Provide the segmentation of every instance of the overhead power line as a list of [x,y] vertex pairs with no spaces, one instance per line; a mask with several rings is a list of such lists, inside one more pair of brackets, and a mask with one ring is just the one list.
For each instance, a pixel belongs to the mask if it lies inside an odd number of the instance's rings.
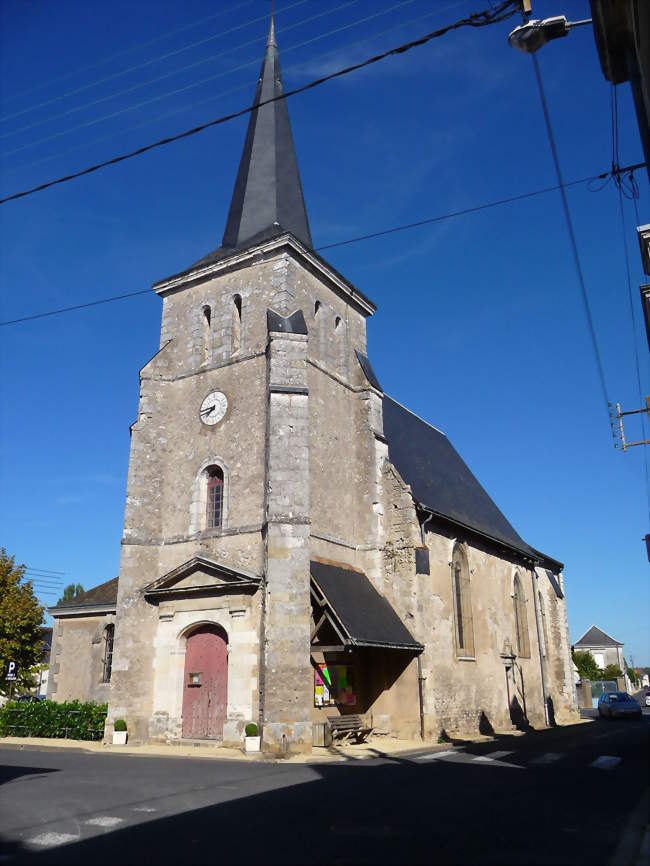
[[[206,63],[213,62],[219,58],[238,51],[247,46],[258,43],[260,39],[256,37],[240,44],[232,46],[224,51],[209,56],[169,71],[156,77],[143,82],[139,82],[124,89],[106,95],[23,126],[0,133],[0,138],[7,138],[103,103],[146,87]],[[213,35],[183,48],[149,61],[140,66],[150,65],[189,49],[229,35],[254,23],[268,20],[268,15],[264,15],[245,23]],[[286,29],[290,29],[359,2],[359,0],[349,0],[344,4],[309,17]],[[107,81],[121,76],[141,67],[134,67],[122,73],[117,73],[101,81]],[[304,4],[308,0],[299,0],[279,11],[285,11]],[[89,85],[71,93],[78,93],[93,85]]]
[[514,15],[517,10],[516,0],[505,0],[493,7],[471,15],[396,47],[311,81],[306,84],[237,111],[221,116],[175,135],[169,136],[129,152],[98,163],[23,191],[15,193],[0,199],[0,204],[19,199],[70,181],[76,178],[88,175],[109,166],[114,165],[177,141],[193,136],[209,128],[220,125],[246,115],[265,105],[294,96],[315,88],[327,82],[375,64],[389,57],[402,54],[463,27],[473,27],[478,28],[502,21]]
[[152,39],[121,50],[100,60],[93,63],[68,72],[54,78],[49,78],[37,86],[18,94],[3,96],[4,103],[23,98],[74,76],[106,64],[117,58],[136,51],[141,50],[180,33],[193,28],[223,15],[252,4],[256,0],[245,0],[245,2],[230,7],[220,12],[192,22],[179,28],[160,35]]
[[[4,158],[83,129],[90,127],[124,114],[197,88],[205,84],[259,64],[259,56],[253,59],[221,71],[213,75],[146,99],[93,119],[81,123],[4,152],[0,153],[0,157]],[[404,6],[412,4],[416,0],[399,0],[401,1],[376,13],[338,27],[296,44],[283,49],[283,56],[302,47],[381,16]],[[139,84],[120,92],[89,103],[85,107],[100,103],[175,75],[179,72],[201,65],[250,45],[259,43],[259,39],[255,38],[211,57],[203,59],[180,69],[165,74],[144,84]],[[284,29],[283,33],[360,1],[349,0],[342,5],[308,17]],[[75,113],[79,109],[73,109],[65,114]]]
[[609,403],[607,389],[602,360],[597,340],[593,318],[586,287],[565,188],[559,161],[558,153],[543,85],[537,55],[533,53],[532,58],[546,127],[553,161],[556,173],[568,233],[571,246],[582,299],[595,358],[600,385],[602,392],[609,423]]
[[[0,118],[2,122],[65,99],[124,76],[138,70],[158,63],[215,40],[231,35],[236,32],[257,23],[268,20],[268,13],[249,20],[228,29],[209,36],[126,69],[109,75],[90,83],[28,108]],[[2,138],[19,133],[102,102],[130,92],[134,90],[148,85],[204,62],[218,58],[222,54],[217,54],[198,62],[169,72],[162,76],[92,101],[7,132],[0,134]],[[298,0],[292,4],[278,11],[279,14],[300,5],[304,5],[308,0]]]
[[[131,131],[191,110],[197,107],[250,88],[252,84],[248,81],[242,85],[212,94],[208,97],[189,103],[184,102],[181,106],[138,123],[127,126],[98,137],[90,141],[81,143],[41,158],[20,164],[4,171],[5,176],[51,161],[80,149],[86,148]],[[436,17],[453,8],[463,5],[467,0],[459,0],[449,5],[400,22],[363,38],[339,45],[334,49],[310,58],[310,62],[321,62],[344,51],[366,45],[383,36],[435,16]],[[104,121],[117,115],[150,104],[149,100],[135,106],[131,106],[103,117]],[[305,64],[305,60],[283,67],[284,73],[301,69]],[[283,48],[283,59],[290,52],[304,46],[305,42]],[[315,38],[319,39],[340,32],[341,27]],[[173,91],[156,98],[154,101],[174,95],[178,92]],[[259,58],[246,65],[247,67],[259,62]],[[230,70],[231,72],[244,68],[240,66]],[[369,17],[377,17],[384,12]],[[208,80],[215,80],[213,76]]]
[[[528,199],[559,190],[560,186],[556,185],[485,203],[423,219],[418,221],[389,228],[316,247],[316,251],[322,251],[404,231],[439,222],[456,217],[467,215],[511,203]],[[66,313],[147,294],[152,296],[153,290],[149,288],[79,304],[0,322],[0,327],[16,324]],[[603,180],[612,174],[608,171],[597,175],[593,175],[567,182],[564,186],[569,187],[588,183],[595,180]]]

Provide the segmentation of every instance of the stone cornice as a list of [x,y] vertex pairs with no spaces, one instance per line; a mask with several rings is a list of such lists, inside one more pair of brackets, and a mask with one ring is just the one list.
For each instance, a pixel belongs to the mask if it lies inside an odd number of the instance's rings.
[[288,233],[240,252],[236,252],[224,259],[202,266],[188,272],[165,279],[153,285],[154,291],[162,297],[198,284],[233,270],[259,263],[260,259],[270,258],[279,251],[287,248],[304,264],[317,273],[338,293],[365,315],[372,315],[376,310],[376,305],[330,266],[319,256],[299,242],[293,235]]

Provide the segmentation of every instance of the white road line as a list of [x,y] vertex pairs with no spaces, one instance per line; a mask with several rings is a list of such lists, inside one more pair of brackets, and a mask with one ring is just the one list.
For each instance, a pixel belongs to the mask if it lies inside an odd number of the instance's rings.
[[514,751],[495,751],[485,755],[477,756],[472,759],[473,762],[491,763],[499,760],[504,757],[514,754]]
[[87,825],[103,827],[113,827],[123,822],[123,818],[108,816],[102,816],[95,818],[89,819],[84,822]]
[[530,761],[531,764],[540,765],[544,765],[552,763],[562,758],[562,754],[560,753],[549,752],[535,758]]
[[66,844],[78,840],[79,836],[71,834],[51,832],[47,832],[27,841],[27,845],[43,848],[48,848]]
[[133,807],[132,811],[138,812],[142,812],[151,813],[155,812],[158,810],[154,807],[150,806],[141,806],[137,807]]
[[456,752],[452,750],[447,750],[416,757],[416,760],[421,761],[428,761],[435,760],[451,756],[456,754]]
[[590,767],[602,769],[612,769],[621,763],[621,758],[617,756],[613,756],[603,755],[598,758],[589,765]]

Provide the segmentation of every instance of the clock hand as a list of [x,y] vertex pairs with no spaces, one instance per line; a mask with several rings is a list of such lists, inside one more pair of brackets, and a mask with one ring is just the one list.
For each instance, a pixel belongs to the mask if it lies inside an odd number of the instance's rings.
[[210,413],[210,412],[214,411],[215,407],[214,405],[201,411],[200,414],[205,415],[211,414]]

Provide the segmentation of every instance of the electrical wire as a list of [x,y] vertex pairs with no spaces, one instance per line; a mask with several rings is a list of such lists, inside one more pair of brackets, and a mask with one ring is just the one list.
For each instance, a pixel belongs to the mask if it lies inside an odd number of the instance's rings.
[[[4,158],[83,129],[113,118],[196,88],[215,80],[259,64],[259,56],[251,60],[194,82],[104,115],[1,153],[0,158]],[[283,49],[283,56],[307,45],[389,13],[400,7],[412,4],[416,0],[401,0],[396,4],[366,17],[344,25]],[[202,60],[183,68],[183,70],[205,63],[246,46],[259,43],[259,39],[255,38],[213,57]],[[337,8],[307,18],[287,28],[283,32],[294,28],[357,2],[360,0],[349,0]],[[170,72],[148,83],[161,80],[176,74],[176,72]],[[117,95],[134,90],[147,85],[138,85]],[[101,102],[114,97],[110,96],[96,101]]]
[[[414,222],[324,245],[315,248],[318,252],[404,231],[423,226],[501,206],[559,190],[561,186],[552,186],[491,202],[485,203]],[[154,295],[153,290],[149,288],[128,293],[35,314],[1,322],[0,327],[7,326],[75,311],[87,308],[143,295]],[[565,183],[566,187],[584,184],[595,179],[604,177],[609,173],[605,172],[599,175],[586,177]]]
[[[220,12],[195,21],[180,28],[165,33],[143,43],[139,43],[135,45],[117,52],[91,64],[68,72],[60,76],[48,79],[35,87],[21,93],[7,96],[3,96],[3,102],[8,102],[23,98],[74,76],[106,64],[119,57],[150,46],[177,34],[193,28],[228,13],[252,4],[256,0],[245,0],[245,2],[238,4]],[[0,119],[5,120],[8,116]]]
[[[76,113],[147,87],[151,85],[207,63],[211,63],[227,55],[237,52],[250,45],[260,44],[257,36],[242,43],[232,46],[224,51],[200,59],[184,66],[179,67],[149,80],[132,85],[125,89],[116,91],[91,101],[29,124],[0,134],[0,139],[10,137],[59,119]],[[285,30],[290,30],[317,19],[358,3],[361,0],[349,0],[341,5],[308,17],[289,26]],[[203,41],[210,41],[228,35],[237,30],[241,29],[245,24],[213,36]],[[300,0],[291,6],[285,7],[285,10],[304,4],[308,0]],[[267,20],[267,16],[262,16],[254,22]],[[28,145],[33,146],[42,140],[38,140]],[[232,71],[238,70],[242,66],[235,66]],[[225,70],[222,74],[227,74],[232,70]],[[172,95],[177,91],[171,91]]]
[[209,128],[220,125],[246,115],[268,104],[288,98],[315,88],[327,82],[344,76],[377,63],[387,58],[403,54],[462,27],[480,27],[499,22],[514,15],[517,10],[516,0],[504,0],[496,6],[471,15],[396,47],[392,48],[358,63],[351,65],[315,79],[306,84],[237,111],[227,114],[184,131],[175,135],[169,136],[129,152],[98,163],[23,191],[0,198],[0,204],[26,197],[49,188],[95,172],[180,140],[193,136]]
[[[634,351],[639,401],[641,409],[645,403],[642,386],[640,362],[638,347],[636,318],[633,297],[629,254],[627,240],[627,233],[621,184],[617,183],[621,223],[625,265],[632,330],[632,339]],[[650,525],[650,471],[647,448],[643,445],[646,495],[648,506],[648,520]],[[647,440],[645,418],[645,414],[640,414],[643,441]]]
[[[252,84],[248,81],[243,84],[182,106],[154,117],[96,138],[91,141],[82,143],[37,160],[24,163],[9,169],[4,169],[4,176],[14,174],[22,170],[43,164],[81,149],[109,140],[125,133],[191,110],[197,107],[250,88]],[[442,13],[465,4],[466,0],[459,0],[446,6],[409,19],[375,33],[369,37],[340,45],[336,48],[311,58],[309,62],[317,61],[321,62],[344,51],[368,44],[383,36]],[[288,66],[282,66],[285,74],[292,71],[302,69],[305,64],[304,60]],[[283,57],[290,51],[302,46],[293,46],[286,50],[283,47]]]
[[[112,80],[122,77],[140,69],[163,61],[195,48],[231,34],[261,21],[268,21],[268,13],[249,20],[229,29],[204,38],[136,65],[104,77],[48,100],[12,114],[1,117],[0,121],[4,122],[26,113],[36,110],[98,86]],[[86,104],[78,108],[49,117],[7,133],[3,133],[0,137],[16,134],[68,114],[105,100],[101,99]],[[292,4],[278,11],[278,14],[308,2],[306,0],[297,0]],[[127,89],[104,98],[113,98],[124,93],[128,93],[131,89]],[[191,67],[181,67],[178,72]],[[146,86],[147,82],[138,86]],[[152,82],[159,80],[154,78]],[[171,75],[177,73],[172,71]]]
[[537,55],[533,52],[532,57],[541,103],[544,118],[557,179],[567,228],[586,317],[596,363],[598,375],[609,423],[609,404],[604,371],[585,282],[564,184],[554,135],[538,62]]

